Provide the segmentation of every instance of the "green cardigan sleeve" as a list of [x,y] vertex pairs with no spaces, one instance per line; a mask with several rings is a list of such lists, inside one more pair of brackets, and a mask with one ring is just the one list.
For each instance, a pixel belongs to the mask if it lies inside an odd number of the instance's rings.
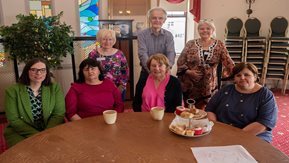
[[32,127],[31,124],[28,123],[29,119],[29,117],[22,114],[24,109],[22,104],[20,98],[19,90],[21,86],[18,84],[14,86],[7,89],[5,93],[5,113],[10,126],[12,127],[14,131],[21,135],[25,137],[28,137],[35,134],[39,132],[39,131]]
[[65,103],[64,96],[61,90],[59,85],[57,84],[53,84],[53,86],[49,89],[53,89],[50,91],[53,92],[51,95],[50,107],[52,107],[50,112],[50,116],[48,118],[47,124],[47,128],[55,127],[56,126],[63,123],[64,122],[65,108]]

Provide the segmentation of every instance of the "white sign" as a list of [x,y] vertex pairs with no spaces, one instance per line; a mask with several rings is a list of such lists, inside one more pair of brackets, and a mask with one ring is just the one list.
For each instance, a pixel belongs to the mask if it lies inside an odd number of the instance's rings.
[[175,50],[177,54],[180,54],[182,51],[185,45],[185,41],[186,23],[186,18],[184,17],[168,17],[165,23],[164,22],[163,28],[169,31],[173,34],[174,38]]

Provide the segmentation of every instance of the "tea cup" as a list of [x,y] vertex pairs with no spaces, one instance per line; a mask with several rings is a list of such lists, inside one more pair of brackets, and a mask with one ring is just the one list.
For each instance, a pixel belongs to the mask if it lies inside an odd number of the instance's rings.
[[150,111],[151,115],[154,120],[162,120],[164,115],[165,108],[163,107],[152,107]]
[[113,110],[107,110],[103,112],[104,121],[108,124],[114,124],[116,122],[117,116],[117,111]]

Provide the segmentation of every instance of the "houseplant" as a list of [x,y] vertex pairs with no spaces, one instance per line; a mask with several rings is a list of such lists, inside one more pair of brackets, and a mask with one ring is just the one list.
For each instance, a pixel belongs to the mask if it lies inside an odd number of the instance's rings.
[[69,25],[60,22],[60,18],[63,14],[63,11],[57,15],[49,17],[38,17],[32,14],[28,15],[24,15],[20,14],[16,16],[18,22],[9,26],[0,26],[0,34],[4,41],[4,50],[10,54],[10,58],[14,59],[16,58],[19,63],[24,62],[36,57],[46,58],[51,67],[56,68],[60,66],[63,57],[65,57],[68,53],[73,54],[72,37],[74,33]]

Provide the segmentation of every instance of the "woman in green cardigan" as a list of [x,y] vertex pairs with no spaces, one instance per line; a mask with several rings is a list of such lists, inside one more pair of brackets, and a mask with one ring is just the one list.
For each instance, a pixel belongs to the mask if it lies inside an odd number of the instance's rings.
[[29,137],[46,129],[51,128],[60,124],[64,122],[65,106],[64,97],[59,85],[51,82],[51,77],[49,69],[47,63],[44,59],[36,58],[29,61],[25,66],[17,84],[14,85],[7,89],[5,93],[5,111],[8,122],[8,126],[5,130],[4,135],[7,143],[10,147],[23,140]]

